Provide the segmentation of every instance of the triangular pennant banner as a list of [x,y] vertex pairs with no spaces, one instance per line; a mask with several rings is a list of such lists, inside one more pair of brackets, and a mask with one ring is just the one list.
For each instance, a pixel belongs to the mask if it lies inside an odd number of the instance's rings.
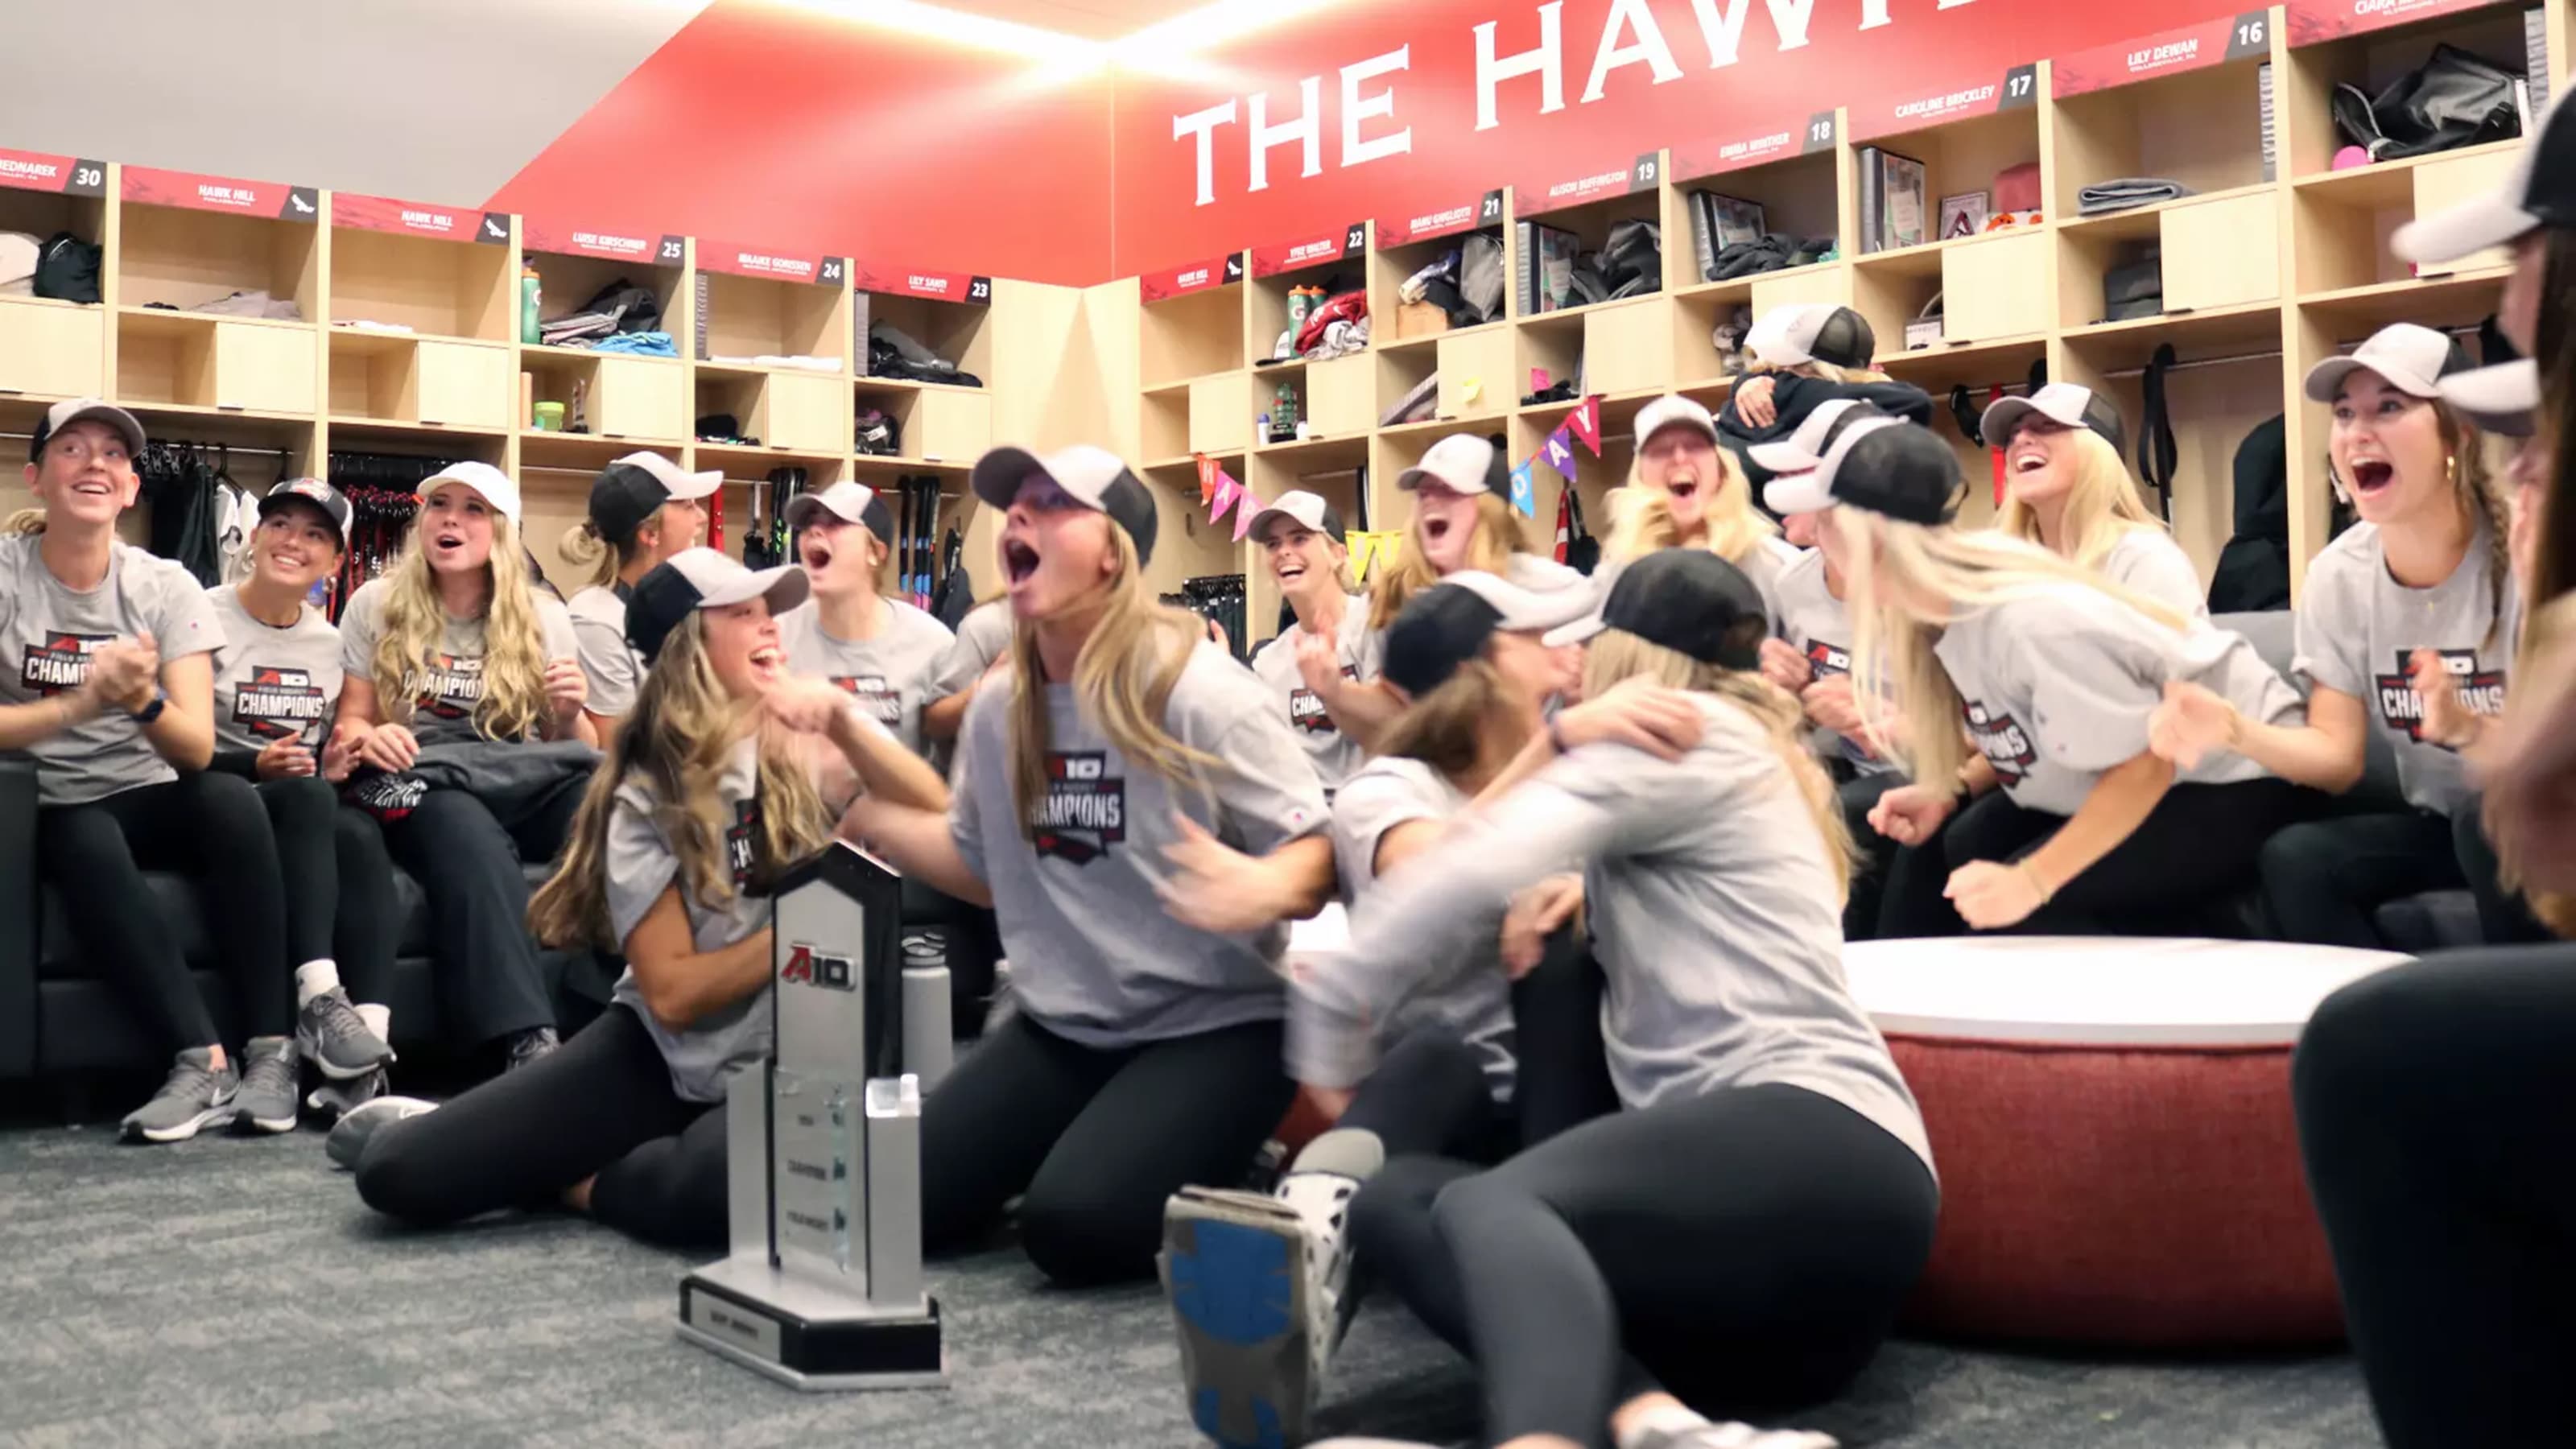
[[[1259,501],[1248,487],[1239,487],[1235,505],[1235,521],[1232,533],[1232,540],[1239,543],[1248,535],[1253,520],[1261,510],[1256,506]],[[1228,477],[1224,481],[1232,484],[1232,479]]]
[[1203,454],[1193,454],[1197,469],[1203,507],[1211,505],[1216,489],[1216,480],[1219,469],[1214,460]]
[[1218,469],[1210,510],[1210,519],[1220,519],[1236,505],[1241,495],[1241,486],[1226,470]]
[[1510,505],[1514,511],[1524,516],[1535,516],[1535,494],[1533,468],[1535,459],[1515,465],[1510,474]]
[[1569,435],[1571,425],[1562,425],[1548,438],[1543,450],[1543,456],[1548,465],[1562,475],[1570,486],[1574,481],[1574,454]]
[[1599,457],[1602,451],[1599,410],[1599,396],[1586,396],[1569,417],[1566,425],[1594,456]]

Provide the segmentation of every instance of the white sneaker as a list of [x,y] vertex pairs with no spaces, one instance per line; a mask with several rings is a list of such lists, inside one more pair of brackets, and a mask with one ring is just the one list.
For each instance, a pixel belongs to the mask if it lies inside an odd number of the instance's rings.
[[1165,1249],[1157,1261],[1174,1314],[1192,1420],[1204,1434],[1227,1449],[1282,1449],[1303,1443],[1337,1337],[1336,1307],[1347,1260],[1337,1241],[1319,1244],[1295,1206],[1267,1193],[1187,1187],[1166,1202]]

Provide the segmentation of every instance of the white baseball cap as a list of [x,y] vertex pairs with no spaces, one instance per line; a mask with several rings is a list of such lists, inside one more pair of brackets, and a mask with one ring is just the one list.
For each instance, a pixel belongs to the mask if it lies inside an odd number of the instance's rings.
[[894,541],[895,526],[889,508],[873,489],[851,480],[842,480],[817,493],[800,494],[787,505],[784,519],[792,530],[809,527],[817,514],[827,512],[844,522],[862,525],[881,542],[891,545]]
[[[1859,416],[1885,416],[1877,408],[1857,398],[1835,398],[1818,404],[1785,439],[1748,446],[1746,456],[1754,463],[1774,475],[1794,475],[1816,469],[1838,429],[1837,424],[1855,409],[1861,409]],[[1805,512],[1813,508],[1784,508],[1771,501],[1776,482],[1765,488],[1765,500],[1775,512]]]
[[1346,541],[1345,528],[1337,510],[1319,495],[1304,490],[1293,490],[1282,495],[1255,515],[1248,526],[1248,536],[1259,539],[1273,519],[1286,518],[1311,532],[1324,534],[1337,543]]
[[53,404],[41,417],[30,440],[29,458],[32,463],[41,458],[45,445],[56,432],[76,422],[94,420],[115,430],[127,446],[130,459],[138,463],[146,442],[145,431],[135,417],[125,410],[95,398],[75,398]]
[[974,492],[983,503],[1005,511],[1011,507],[1022,484],[1033,474],[1045,477],[1085,505],[1106,514],[1129,535],[1141,561],[1150,561],[1156,539],[1157,517],[1154,499],[1144,483],[1113,453],[1093,445],[1075,444],[1044,455],[1011,444],[993,448],[977,459],[969,479]]
[[2514,241],[2538,227],[2576,227],[2576,106],[2569,99],[2576,91],[2563,87],[2501,188],[2399,228],[2391,237],[2391,251],[2404,261],[2441,264]]
[[424,500],[446,484],[457,484],[471,489],[515,525],[520,521],[522,502],[519,486],[516,481],[494,466],[476,460],[450,464],[422,482],[418,491]]
[[1845,367],[1868,367],[1874,356],[1875,336],[1867,320],[1851,308],[1822,303],[1780,305],[1763,314],[1746,335],[1745,348],[1757,362],[1776,368],[1819,362]]
[[2533,415],[2542,405],[2542,389],[2538,364],[2528,358],[2453,373],[2439,380],[2440,397],[2482,429],[2505,436],[2524,437],[2534,433]]
[[1463,432],[1442,439],[1427,449],[1416,466],[1404,470],[1397,479],[1399,489],[1412,492],[1425,479],[1436,481],[1461,495],[1494,492],[1506,482],[1501,456],[1487,438]]
[[1410,599],[1388,627],[1382,651],[1382,675],[1415,698],[1443,683],[1463,662],[1478,655],[1496,632],[1540,632],[1558,630],[1593,613],[1596,597],[1593,586],[1534,591],[1487,571],[1454,572]]
[[2125,427],[2117,408],[2091,389],[2074,383],[2058,382],[2047,384],[2025,396],[2008,396],[1991,403],[1980,418],[1978,430],[1988,447],[2002,448],[2025,417],[2036,413],[2067,428],[2088,428],[2110,443],[2115,452],[2125,452]]
[[649,663],[671,631],[693,611],[730,606],[766,596],[773,615],[795,608],[809,596],[810,585],[802,568],[792,564],[754,571],[716,549],[700,546],[681,551],[646,573],[635,586],[627,605],[625,627],[627,642]]
[[1707,408],[1693,399],[1677,394],[1665,394],[1640,409],[1634,424],[1633,435],[1637,447],[1642,449],[1654,434],[1669,426],[1686,426],[1714,443],[1719,442],[1719,435],[1713,416]]
[[1812,512],[1847,504],[1926,526],[1953,521],[1962,474],[1956,453],[1929,430],[1870,408],[1849,413],[1844,426],[1835,427],[1815,468],[1776,479],[1765,491],[1765,501],[1781,513]]
[[2330,404],[2351,372],[2367,369],[2381,376],[2393,387],[2412,396],[2429,400],[2440,396],[2440,379],[2469,369],[2465,353],[2444,333],[2417,324],[2400,322],[2379,329],[2350,354],[2322,360],[2307,372],[2303,389],[2310,400]]

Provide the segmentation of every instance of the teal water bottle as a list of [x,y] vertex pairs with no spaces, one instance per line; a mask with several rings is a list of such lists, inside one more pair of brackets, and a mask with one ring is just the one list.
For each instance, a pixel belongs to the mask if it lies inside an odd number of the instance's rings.
[[536,267],[529,265],[523,271],[520,289],[520,342],[524,345],[538,345],[541,340],[540,318],[541,298],[541,279]]

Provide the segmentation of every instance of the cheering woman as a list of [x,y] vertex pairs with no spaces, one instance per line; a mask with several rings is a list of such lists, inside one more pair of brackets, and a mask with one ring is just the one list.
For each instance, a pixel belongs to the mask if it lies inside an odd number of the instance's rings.
[[1286,719],[1307,752],[1329,797],[1365,760],[1361,741],[1342,730],[1325,701],[1340,696],[1345,685],[1366,683],[1380,673],[1374,654],[1381,637],[1365,628],[1365,599],[1349,591],[1344,526],[1336,509],[1314,493],[1292,490],[1255,516],[1250,527],[1295,622],[1252,656],[1252,669],[1283,703]]
[[2196,569],[2162,522],[2148,510],[2123,460],[2124,425],[2109,400],[2080,385],[2052,382],[2026,397],[2007,397],[1990,404],[1980,421],[1980,434],[2005,454],[2007,497],[1994,525],[2001,533],[2036,544],[2188,617],[2207,617],[2205,600]]

